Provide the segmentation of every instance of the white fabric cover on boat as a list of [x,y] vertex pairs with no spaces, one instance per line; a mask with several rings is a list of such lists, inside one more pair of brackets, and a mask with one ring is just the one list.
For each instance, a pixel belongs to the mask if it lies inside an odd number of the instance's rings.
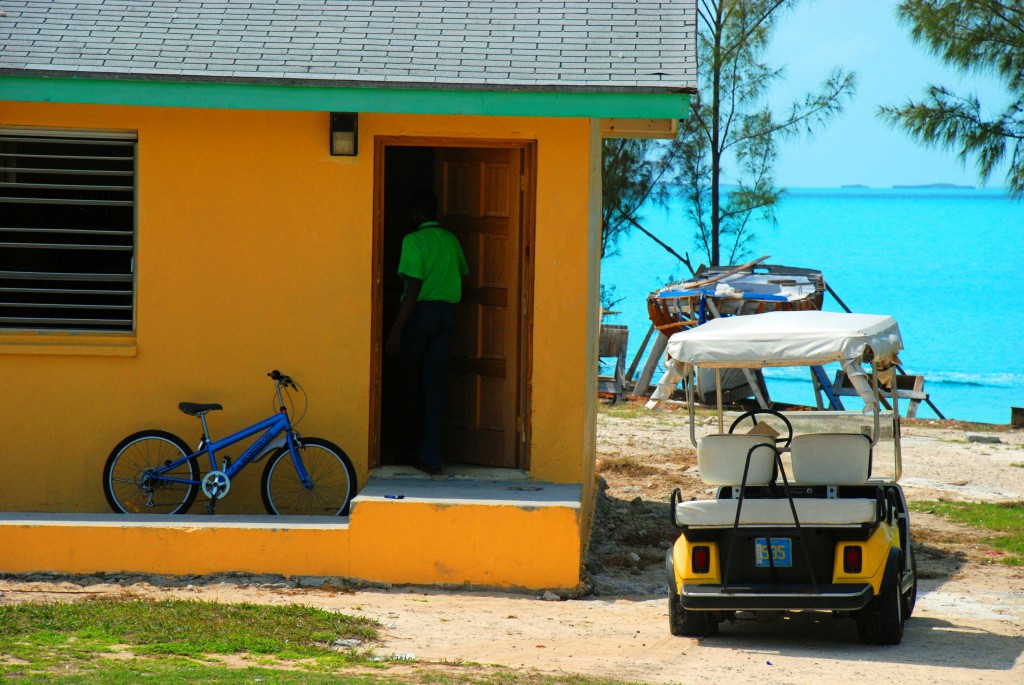
[[[877,501],[870,499],[833,499],[801,498],[793,500],[801,526],[814,527],[849,526],[876,522]],[[696,528],[709,528],[730,527],[734,525],[738,500],[733,499],[683,501],[676,505],[675,517],[678,524]],[[790,527],[795,525],[788,499],[744,499],[741,514],[740,527],[766,526]]]
[[817,290],[815,282],[805,275],[791,274],[742,272],[722,277],[713,284],[708,284],[701,288],[694,284],[704,278],[696,276],[691,280],[666,286],[658,292],[659,297],[690,297],[696,299],[701,291],[713,286],[715,298],[740,297],[744,294],[784,296],[787,301],[798,301],[815,297]]
[[791,445],[791,455],[793,475],[794,480],[802,485],[859,485],[864,483],[870,475],[871,441],[869,436],[862,434],[819,433],[794,436]]
[[706,483],[716,485],[741,485],[747,455],[750,448],[762,445],[752,453],[747,479],[747,485],[766,485],[772,480],[774,463],[774,452],[770,447],[772,440],[762,435],[736,434],[712,434],[702,438],[697,444],[697,458],[700,477]]
[[667,345],[666,371],[647,406],[656,410],[686,375],[690,364],[706,368],[756,368],[790,366],[816,366],[839,361],[867,407],[873,407],[875,400],[861,363],[865,351],[870,347],[876,367],[895,362],[897,353],[903,348],[898,323],[890,316],[812,311],[781,311],[716,319],[671,336]]
[[706,367],[738,367],[755,368],[792,365],[807,366],[858,358],[870,346],[876,359],[886,359],[894,356],[903,348],[897,322],[890,316],[812,311],[781,311],[711,320],[704,324],[671,336],[666,349],[668,355],[683,362]]

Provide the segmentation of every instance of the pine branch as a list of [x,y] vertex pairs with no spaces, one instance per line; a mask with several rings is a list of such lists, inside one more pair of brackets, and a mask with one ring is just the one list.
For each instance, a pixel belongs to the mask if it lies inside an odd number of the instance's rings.
[[910,27],[911,36],[943,61],[966,72],[994,74],[1004,81],[1011,100],[1001,113],[992,117],[985,117],[976,95],[958,95],[941,86],[931,85],[921,102],[909,100],[901,106],[886,106],[879,108],[878,115],[894,127],[899,128],[925,145],[954,150],[962,161],[974,160],[980,178],[986,182],[1001,163],[1009,157],[1006,178],[1012,196],[1024,197],[1024,28],[1024,5],[1018,0],[904,0],[897,10],[901,22]]

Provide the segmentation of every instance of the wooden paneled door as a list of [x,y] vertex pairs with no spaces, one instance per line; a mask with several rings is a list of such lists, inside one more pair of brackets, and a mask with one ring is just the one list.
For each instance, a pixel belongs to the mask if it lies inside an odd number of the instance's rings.
[[521,355],[521,279],[523,150],[518,148],[476,148],[460,147],[437,149],[435,182],[440,205],[441,223],[459,237],[469,264],[469,274],[464,283],[463,300],[458,309],[459,321],[449,388],[449,418],[446,439],[446,461],[515,468],[523,466],[519,447]]

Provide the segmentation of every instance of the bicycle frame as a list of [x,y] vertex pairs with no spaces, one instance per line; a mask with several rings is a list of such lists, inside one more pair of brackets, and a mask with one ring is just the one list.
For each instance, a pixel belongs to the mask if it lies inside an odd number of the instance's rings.
[[250,426],[228,437],[205,444],[196,452],[153,470],[151,476],[163,481],[198,485],[199,481],[162,475],[193,459],[207,453],[213,471],[219,470],[216,459],[216,452],[265,430],[265,432],[240,457],[223,471],[229,478],[233,478],[270,444],[283,433],[296,470],[304,486],[311,487],[311,482],[298,453],[295,435],[286,411],[282,409],[279,413]]

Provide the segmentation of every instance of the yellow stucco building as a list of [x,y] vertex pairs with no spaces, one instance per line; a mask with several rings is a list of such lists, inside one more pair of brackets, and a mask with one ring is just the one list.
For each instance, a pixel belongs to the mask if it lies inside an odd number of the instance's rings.
[[[673,121],[686,115],[694,76],[692,3],[638,2],[629,18],[608,7],[592,27],[577,3],[545,3],[541,18],[501,2],[471,2],[460,11],[424,0],[414,23],[392,3],[311,3],[286,23],[268,22],[256,3],[193,3],[168,21],[168,2],[140,9],[125,3],[51,13],[43,1],[9,9],[0,26],[0,135],[0,367],[10,382],[1,431],[0,571],[132,571],[179,574],[233,571],[342,576],[384,582],[566,588],[575,587],[588,535],[593,495],[603,135],[671,135]],[[99,476],[110,450],[125,434],[160,427],[193,442],[201,435],[198,421],[175,410],[179,401],[223,403],[225,410],[208,416],[213,434],[224,436],[272,413],[273,388],[264,374],[279,367],[302,383],[309,404],[299,430],[340,444],[356,466],[360,492],[348,518],[284,520],[261,516],[258,464],[241,472],[214,516],[129,516],[109,514]],[[437,190],[443,222],[460,237],[470,265],[451,388],[449,463],[441,477],[415,477],[402,471],[395,404],[404,384],[382,349],[401,291],[394,267],[404,227],[400,203],[418,185]]]

